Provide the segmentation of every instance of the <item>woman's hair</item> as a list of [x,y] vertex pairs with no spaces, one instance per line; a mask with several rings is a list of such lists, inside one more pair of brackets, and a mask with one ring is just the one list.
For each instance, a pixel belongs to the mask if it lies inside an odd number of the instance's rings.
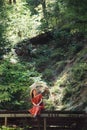
[[[36,87],[31,89],[30,94],[31,98],[35,97],[34,96],[34,95],[33,91],[36,90],[37,94],[41,94],[40,93],[43,95],[48,94],[50,93],[48,87],[44,87],[41,85],[37,85]],[[41,90],[41,88],[42,88],[42,89]]]
[[30,94],[31,98],[35,97],[34,96],[33,91],[37,89],[36,88],[32,88],[34,89],[31,89]]
[[33,91],[36,90],[37,94],[40,94],[41,92],[40,88],[43,86],[38,86],[40,85],[36,86],[36,87],[31,89],[30,94],[31,98],[35,97],[34,96]]

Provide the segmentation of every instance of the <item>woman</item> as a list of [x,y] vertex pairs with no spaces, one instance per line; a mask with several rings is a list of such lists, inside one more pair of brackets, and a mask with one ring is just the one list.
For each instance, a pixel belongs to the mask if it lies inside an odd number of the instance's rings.
[[37,89],[35,87],[33,90],[32,88],[30,95],[31,93],[31,101],[33,105],[33,107],[32,108],[28,110],[33,117],[35,117],[40,114],[40,113],[42,109],[43,111],[44,107],[42,99],[42,94],[37,92]]

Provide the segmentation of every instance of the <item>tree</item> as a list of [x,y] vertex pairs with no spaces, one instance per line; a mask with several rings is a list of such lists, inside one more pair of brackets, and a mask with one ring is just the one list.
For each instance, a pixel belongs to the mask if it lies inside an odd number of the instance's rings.
[[45,19],[47,19],[46,14],[47,16],[46,7],[46,0],[42,0],[41,4],[42,4],[43,15]]
[[0,8],[0,59],[2,59],[4,54],[5,54],[10,51],[10,47],[11,45],[6,37],[6,33],[5,35],[7,26],[5,19],[6,21],[8,16],[7,13],[5,1],[1,0],[0,3],[1,7]]
[[[65,15],[64,16],[68,19],[67,22],[70,23],[68,22],[72,23],[74,24],[72,24],[75,29],[76,27],[76,30],[80,31],[84,31],[84,25],[86,20],[87,22],[87,9],[86,4],[87,6],[87,0],[82,0],[84,1],[78,0],[63,0],[65,1],[61,0],[60,0],[65,7]],[[79,25],[80,24],[77,23],[84,23]]]
[[39,7],[37,6],[41,4],[42,6],[42,10],[44,18],[46,18],[46,0],[26,0],[29,5],[29,7],[32,13],[34,13],[32,12],[37,10],[34,8]]
[[9,4],[10,4],[14,3],[15,5],[16,1],[17,0],[9,0]]
[[40,75],[35,69],[35,68],[30,66],[32,65],[28,63],[29,64],[24,63],[20,64],[21,63],[11,63],[8,58],[8,60],[2,61],[2,63],[0,65],[0,109],[8,109],[12,110],[25,109],[28,107],[28,103],[27,96],[29,99],[29,86],[33,83],[34,83],[33,77],[34,78],[39,77]]
[[47,28],[48,24],[47,11],[46,4],[46,0],[26,0],[29,6],[30,12],[31,10],[31,15],[38,14],[39,13],[36,8],[37,7],[40,5],[42,6],[42,10],[43,16],[41,20],[42,24],[44,24]]

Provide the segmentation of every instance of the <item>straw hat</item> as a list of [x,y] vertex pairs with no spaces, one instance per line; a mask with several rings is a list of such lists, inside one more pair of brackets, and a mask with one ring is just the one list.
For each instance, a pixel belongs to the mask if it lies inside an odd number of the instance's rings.
[[30,86],[31,92],[30,92],[31,94],[33,90],[36,89],[38,93],[43,93],[44,91],[49,89],[46,83],[44,82],[36,82],[34,83]]

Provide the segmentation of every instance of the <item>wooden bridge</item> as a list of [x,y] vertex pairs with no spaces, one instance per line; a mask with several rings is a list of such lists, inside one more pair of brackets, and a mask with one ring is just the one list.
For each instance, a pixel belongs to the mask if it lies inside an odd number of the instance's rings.
[[80,111],[82,112],[78,111],[72,111],[74,112],[70,111],[43,111],[39,117],[35,118],[31,117],[31,115],[27,112],[29,111],[0,111],[0,126],[4,125],[7,126],[11,127],[15,126],[23,128],[23,130],[86,130],[87,126],[87,113]]

